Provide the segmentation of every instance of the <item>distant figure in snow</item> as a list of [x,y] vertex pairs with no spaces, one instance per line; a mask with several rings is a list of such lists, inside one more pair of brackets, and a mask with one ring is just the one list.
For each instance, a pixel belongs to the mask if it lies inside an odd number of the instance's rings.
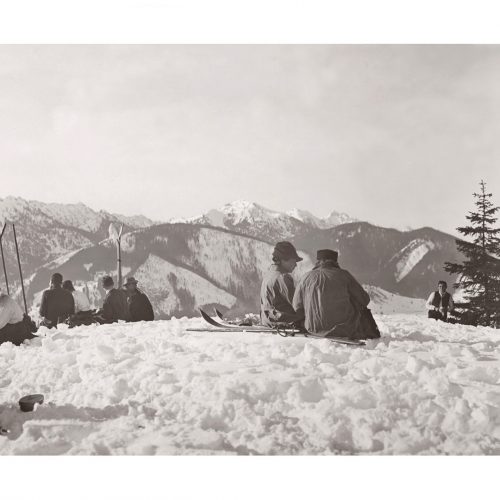
[[127,293],[127,299],[130,317],[130,321],[134,322],[143,321],[154,321],[154,314],[152,306],[146,294],[137,288],[138,281],[133,277],[128,277],[124,286]]
[[338,254],[335,250],[326,249],[317,251],[317,263],[313,269],[301,278],[293,299],[294,310],[305,319],[305,329],[310,333],[325,337],[375,338],[381,335],[367,332],[360,332],[360,310],[365,309],[370,300],[369,295],[349,272],[340,268],[338,262]]
[[426,307],[428,311],[428,317],[432,319],[444,321],[446,322],[448,317],[448,312],[452,312],[454,308],[454,304],[452,296],[447,291],[447,283],[442,280],[438,282],[438,290],[431,293],[426,303]]
[[298,255],[294,246],[290,242],[285,241],[276,243],[272,256],[273,263],[269,271],[263,280],[261,287],[261,310],[260,315],[262,325],[273,327],[278,323],[295,323],[300,319],[296,313],[292,305],[293,296],[295,291],[295,286],[293,278],[290,273],[296,268],[298,262],[304,260]]
[[129,316],[127,299],[124,291],[116,289],[114,286],[114,282],[111,276],[104,276],[101,281],[102,286],[106,292],[102,307],[99,311],[100,316],[104,319],[106,323],[112,323],[120,320],[129,321]]
[[16,345],[20,345],[25,340],[35,338],[36,336],[32,334],[24,320],[24,316],[20,307],[12,298],[0,291],[0,344],[7,342],[11,342]]
[[91,310],[90,302],[87,296],[84,292],[75,289],[73,284],[71,280],[65,280],[62,285],[63,289],[67,290],[72,293],[75,304],[75,313],[83,312],[87,312]]
[[50,283],[50,288],[43,292],[39,313],[42,318],[41,325],[50,328],[57,327],[57,324],[62,323],[75,312],[75,303],[71,292],[62,288],[63,276],[59,273],[54,273],[51,278]]

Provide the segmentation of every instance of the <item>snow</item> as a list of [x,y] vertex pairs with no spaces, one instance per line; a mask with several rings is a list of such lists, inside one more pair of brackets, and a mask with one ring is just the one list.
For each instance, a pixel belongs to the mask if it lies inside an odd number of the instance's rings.
[[[500,454],[500,338],[497,330],[445,324],[414,315],[376,315],[383,337],[362,348],[335,345],[328,341],[250,333],[186,332],[187,328],[203,326],[200,319],[190,319],[83,327],[53,331],[41,328],[38,338],[18,348],[6,343],[0,346],[0,425],[10,432],[0,438],[0,454],[337,454]],[[46,402],[31,413],[21,413],[16,405],[19,397],[32,393],[43,393]]]
[[424,258],[427,253],[435,248],[435,244],[431,241],[417,239],[412,241],[396,254],[392,259],[396,261],[396,281],[399,282],[408,275],[417,264]]
[[363,286],[370,296],[371,300],[369,307],[373,313],[382,314],[407,313],[422,314],[427,314],[426,305],[425,307],[426,301],[423,299],[408,297],[403,296],[389,292],[379,287],[364,284]]
[[183,290],[188,293],[194,302],[193,308],[197,308],[212,304],[220,304],[228,308],[232,307],[236,302],[236,298],[190,270],[177,266],[154,255],[149,255],[144,264],[139,267],[135,273],[135,277],[139,282],[140,286],[147,290],[151,297],[157,313],[170,315],[181,307],[183,298],[179,292]]

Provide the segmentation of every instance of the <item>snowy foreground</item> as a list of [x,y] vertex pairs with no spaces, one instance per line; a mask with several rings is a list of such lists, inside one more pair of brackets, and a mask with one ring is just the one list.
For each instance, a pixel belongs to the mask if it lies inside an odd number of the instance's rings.
[[[203,326],[199,319],[187,319],[134,324],[121,324],[39,332],[43,337],[19,348],[6,344],[0,346],[0,426],[10,431],[0,438],[0,454],[418,454],[500,454],[500,331],[437,323],[416,315],[376,315],[383,337],[364,348],[335,345],[326,340],[278,337],[270,334],[186,332],[186,328]],[[16,404],[21,395],[43,393],[46,402],[31,413],[21,413]]]

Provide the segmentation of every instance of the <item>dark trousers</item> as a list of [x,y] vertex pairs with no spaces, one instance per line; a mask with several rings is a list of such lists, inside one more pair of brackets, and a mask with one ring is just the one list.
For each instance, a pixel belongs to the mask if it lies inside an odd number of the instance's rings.
[[11,342],[15,345],[19,346],[21,344],[26,340],[32,339],[36,337],[29,330],[25,322],[21,320],[21,322],[14,324],[7,324],[4,328],[0,329],[0,344],[7,342]]
[[428,318],[438,320],[445,322],[447,322],[447,313],[443,314],[440,311],[430,310],[428,312]]

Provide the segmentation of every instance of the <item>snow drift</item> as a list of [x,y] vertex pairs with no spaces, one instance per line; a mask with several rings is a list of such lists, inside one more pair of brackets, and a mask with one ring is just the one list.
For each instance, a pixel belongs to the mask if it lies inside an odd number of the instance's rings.
[[[335,345],[326,340],[280,337],[268,334],[208,332],[186,332],[187,328],[202,326],[198,318],[131,324],[117,324],[51,331],[40,329],[40,338],[18,348],[6,343],[0,346],[0,426],[10,431],[0,438],[0,454],[498,454],[500,450],[500,387],[499,336],[496,330],[438,323],[416,315],[376,316],[383,337],[363,348]],[[43,393],[46,402],[31,413],[21,413],[17,407],[18,398],[29,393]]]

